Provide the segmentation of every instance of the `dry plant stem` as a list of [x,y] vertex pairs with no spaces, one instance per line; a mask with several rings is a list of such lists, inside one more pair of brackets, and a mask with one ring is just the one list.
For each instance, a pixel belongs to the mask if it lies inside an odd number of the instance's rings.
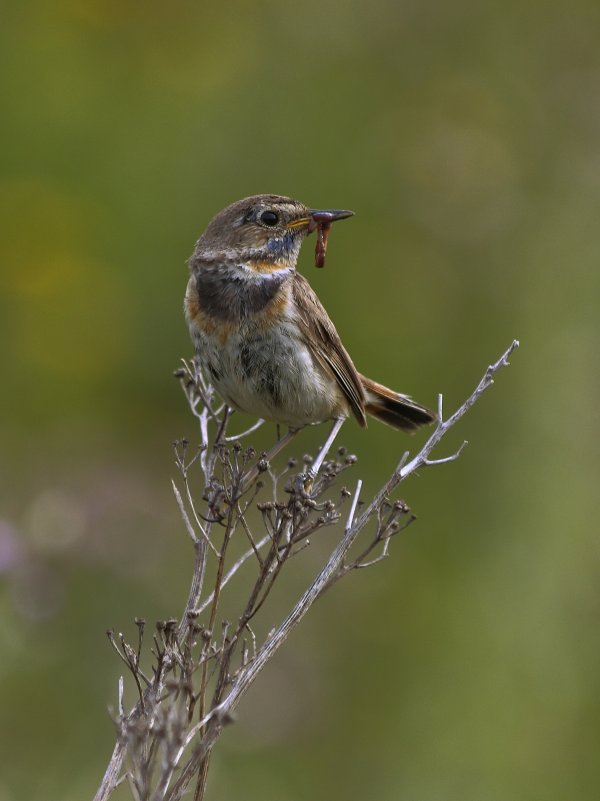
[[330,450],[346,418],[341,417],[334,420],[331,430],[325,442],[310,468],[308,472],[312,479],[316,478],[320,469]]
[[[265,453],[263,461],[267,463],[273,460],[297,435],[303,429],[294,429],[290,428],[283,436],[276,441],[269,451]],[[261,471],[261,463],[259,462],[248,471],[243,480],[243,488],[249,487],[257,478]]]
[[[193,415],[198,419],[202,446],[195,458],[186,463],[185,449],[177,458],[186,489],[185,500],[175,487],[176,500],[195,550],[195,568],[185,610],[179,622],[167,620],[154,638],[157,660],[152,681],[139,671],[139,653],[122,640],[112,643],[133,674],[140,690],[140,700],[127,715],[123,708],[121,680],[118,704],[119,739],[94,801],[106,801],[121,780],[126,755],[131,765],[127,775],[134,798],[153,801],[180,801],[196,776],[195,801],[203,799],[210,754],[223,727],[232,720],[232,715],[245,691],[324,591],[353,570],[373,565],[387,556],[390,538],[413,520],[404,502],[388,500],[399,484],[421,468],[458,459],[466,442],[452,455],[435,459],[430,455],[447,432],[476,402],[518,346],[517,340],[488,369],[471,395],[446,421],[443,417],[442,396],[438,400],[439,422],[419,452],[411,459],[407,451],[384,486],[359,513],[360,479],[353,493],[343,490],[342,497],[350,497],[344,532],[320,572],[281,623],[259,645],[249,624],[264,604],[288,560],[307,544],[307,535],[340,519],[333,503],[320,498],[346,464],[325,460],[338,428],[337,421],[315,464],[319,473],[308,494],[298,480],[288,483],[289,500],[258,504],[267,534],[254,537],[244,515],[258,493],[257,476],[269,466],[251,467],[236,443],[233,458],[223,454],[233,440],[225,435],[229,411],[218,408],[211,386],[186,364],[181,382]],[[221,637],[216,632],[221,597],[228,583],[251,559],[256,571],[247,600],[234,624],[223,621]],[[206,515],[198,514],[187,478],[187,468],[198,459],[205,483]],[[228,567],[228,547],[238,528],[251,546]],[[215,560],[215,584],[207,596],[201,601],[208,557]],[[375,532],[359,550],[359,556],[349,557],[350,549],[367,525]],[[223,479],[216,480],[219,464],[223,465]],[[205,625],[196,622],[204,612],[208,617]],[[196,670],[200,689],[193,691]],[[219,547],[213,538],[221,531]],[[210,428],[217,430],[211,442]]]
[[228,436],[224,438],[226,442],[231,442],[238,441],[244,438],[260,428],[266,421],[260,418],[254,425],[250,427],[246,430],[241,433],[236,435]]

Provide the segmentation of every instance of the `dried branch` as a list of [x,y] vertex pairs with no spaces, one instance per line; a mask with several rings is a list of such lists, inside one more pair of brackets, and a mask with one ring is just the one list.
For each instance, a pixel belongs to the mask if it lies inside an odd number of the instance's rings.
[[[354,492],[334,489],[340,475],[353,467],[357,459],[340,447],[334,459],[327,456],[341,423],[337,421],[315,461],[305,456],[304,470],[293,475],[294,459],[278,475],[269,463],[294,437],[295,431],[280,437],[268,453],[257,455],[253,448],[242,449],[240,440],[258,428],[261,422],[238,435],[226,435],[231,411],[222,405],[196,365],[185,363],[177,374],[192,414],[198,422],[200,445],[194,456],[187,458],[187,441],[176,443],[176,462],[185,491],[184,495],[173,485],[176,500],[195,553],[190,590],[182,617],[157,623],[153,639],[151,675],[142,669],[144,622],[138,619],[138,639],[135,646],[109,632],[110,642],[131,674],[139,694],[139,702],[127,713],[123,705],[123,680],[119,684],[116,718],[117,743],[94,801],[105,801],[126,777],[133,797],[142,801],[179,801],[195,779],[194,801],[203,799],[211,751],[248,687],[322,594],[346,574],[375,565],[388,556],[391,539],[416,519],[404,501],[390,499],[397,486],[419,469],[452,461],[460,457],[466,442],[453,454],[432,459],[433,449],[488,388],[519,344],[516,340],[486,372],[470,397],[445,421],[440,394],[437,425],[419,452],[411,458],[407,451],[385,484],[359,513],[362,482],[358,479]],[[340,521],[343,504],[350,502],[342,535],[321,570],[282,622],[274,629],[259,637],[249,623],[258,620],[289,560],[306,547],[321,530]],[[243,571],[254,571],[247,597],[233,623],[221,617],[221,600],[229,585]],[[191,491],[187,472],[198,464],[204,480],[203,509]],[[202,601],[208,559],[213,561],[214,584]],[[241,556],[232,556],[231,544],[240,536],[251,545]],[[272,500],[261,500],[263,472],[272,478]],[[250,522],[253,510],[259,514],[259,523]],[[352,548],[365,531],[361,546]]]

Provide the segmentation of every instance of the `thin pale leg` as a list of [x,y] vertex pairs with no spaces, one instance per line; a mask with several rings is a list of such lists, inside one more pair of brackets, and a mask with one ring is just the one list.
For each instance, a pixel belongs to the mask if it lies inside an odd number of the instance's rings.
[[[290,428],[284,436],[277,440],[271,448],[265,455],[265,460],[268,462],[272,461],[294,438],[303,428]],[[259,470],[258,465],[254,465],[243,478],[242,483],[242,489],[245,490],[257,477],[260,471]]]
[[335,419],[331,430],[327,439],[317,455],[308,472],[312,480],[315,479],[323,463],[326,458],[331,447],[336,438],[338,433],[346,419],[345,417]]

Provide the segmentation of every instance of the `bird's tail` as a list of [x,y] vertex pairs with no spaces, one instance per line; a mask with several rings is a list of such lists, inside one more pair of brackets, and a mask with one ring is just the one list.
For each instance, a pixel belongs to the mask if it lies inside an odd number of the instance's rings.
[[431,423],[437,419],[437,415],[425,407],[420,405],[407,396],[395,392],[372,380],[360,375],[361,380],[366,396],[365,410],[368,414],[385,423],[395,428],[410,432],[414,432],[420,426]]

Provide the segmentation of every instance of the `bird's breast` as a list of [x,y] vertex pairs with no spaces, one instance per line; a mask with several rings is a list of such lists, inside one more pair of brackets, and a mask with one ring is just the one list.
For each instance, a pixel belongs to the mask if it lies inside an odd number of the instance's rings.
[[[296,321],[290,283],[284,280],[266,303],[252,305],[254,296],[251,291],[231,302],[237,313],[216,312],[215,304],[202,301],[202,293],[192,275],[186,297],[186,315],[200,362],[220,395],[230,406],[265,419],[296,425],[319,422],[345,412],[346,405],[336,382],[315,358]],[[253,309],[251,314],[243,313],[249,308]]]

